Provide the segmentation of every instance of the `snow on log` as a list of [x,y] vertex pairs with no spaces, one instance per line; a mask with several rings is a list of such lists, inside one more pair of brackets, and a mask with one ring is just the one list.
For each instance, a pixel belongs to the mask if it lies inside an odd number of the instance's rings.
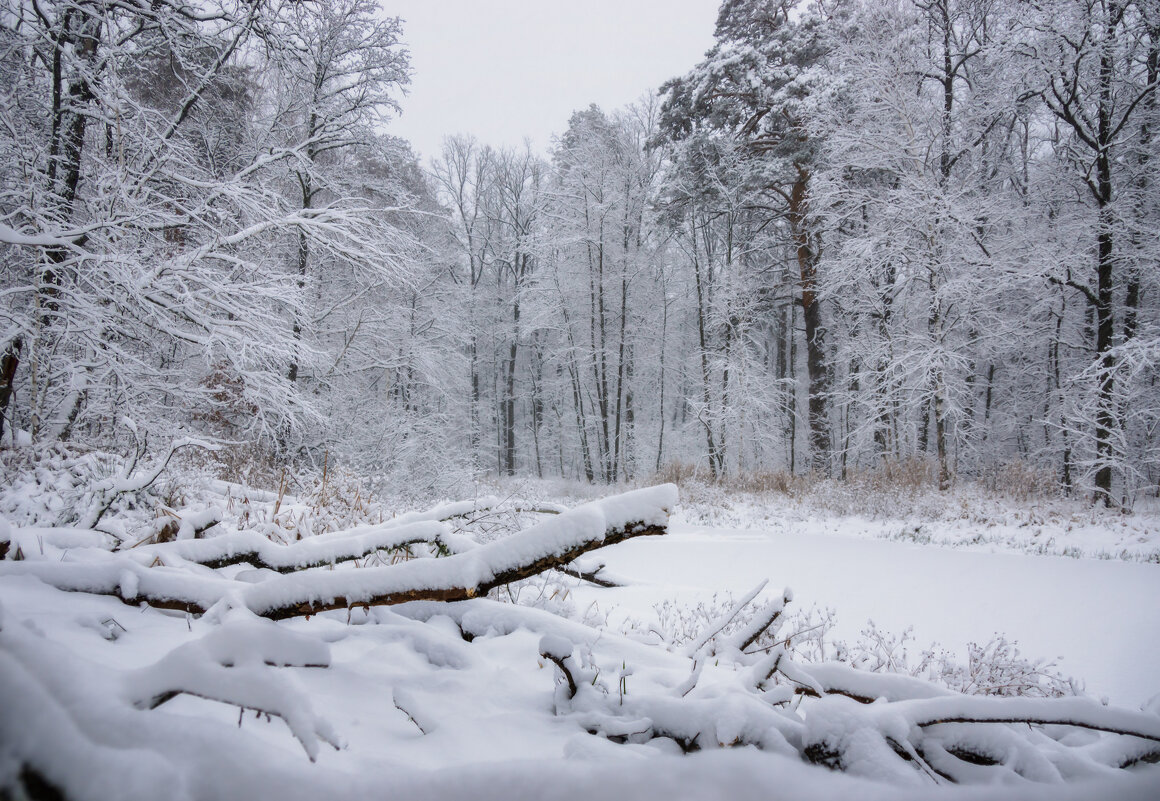
[[129,672],[124,678],[122,697],[137,709],[154,709],[182,693],[255,710],[282,718],[312,761],[317,758],[320,740],[337,749],[341,743],[329,723],[315,715],[305,695],[291,677],[269,667],[327,667],[330,663],[329,650],[325,643],[282,629],[271,621],[246,619],[234,612],[231,618],[205,636],[177,647],[155,664]]
[[824,694],[839,694],[868,705],[879,698],[889,701],[915,700],[943,696],[957,696],[953,691],[924,680],[904,674],[892,673],[880,673],[863,670],[838,662],[822,662],[808,664],[794,663],[797,670],[809,679],[807,684],[795,684],[796,693],[818,697],[815,686],[822,688]]
[[669,483],[592,502],[540,523],[507,538],[444,559],[416,560],[386,567],[347,572],[316,572],[279,576],[247,589],[244,604],[257,614],[276,619],[356,606],[388,605],[418,600],[456,601],[479,596],[494,588],[566,564],[589,551],[639,536],[664,534],[670,510],[677,504],[677,487]]
[[475,514],[492,509],[500,504],[500,500],[494,496],[484,496],[470,500],[460,501],[441,504],[425,511],[408,512],[384,522],[384,525],[392,525],[397,526],[428,521],[449,521],[453,519],[468,518]]
[[[257,584],[246,584],[215,575],[195,574],[179,567],[148,567],[139,562],[136,548],[133,556],[100,553],[102,558],[74,562],[0,561],[0,575],[30,574],[59,589],[117,596],[126,603],[201,613],[223,600],[273,620],[359,606],[389,605],[418,600],[453,601],[482,595],[493,588],[564,565],[589,551],[639,536],[664,534],[670,509],[677,503],[677,488],[668,484],[595,501],[549,519],[505,539],[440,559],[420,559],[389,566],[338,571],[314,569],[272,577]],[[321,559],[327,564],[346,547],[360,540],[382,544],[401,533],[402,526],[325,538],[316,546],[310,540],[260,551],[261,556],[283,566]],[[228,536],[204,540],[180,541],[164,544],[165,552],[207,557],[213,553],[225,554],[231,543],[245,548],[257,543]]]
[[0,561],[0,577],[12,575],[30,575],[60,590],[113,596],[130,605],[147,604],[156,608],[177,610],[196,614],[203,613],[219,601],[232,596],[237,600],[230,605],[243,606],[240,593],[246,585],[217,575],[195,574],[184,568],[162,566],[149,568],[126,556],[103,554],[106,558],[80,561]]
[[[902,715],[914,725],[925,727],[943,723],[1013,723],[1073,726],[1160,741],[1160,717],[1146,712],[1104,706],[1093,699],[1080,697],[1060,698],[1044,698],[976,696],[962,695],[901,701],[890,705],[891,714]],[[876,709],[871,704],[866,710]]]
[[398,525],[394,522],[320,535],[288,544],[276,543],[254,532],[240,532],[207,539],[182,540],[133,548],[132,552],[148,564],[158,558],[163,564],[171,557],[215,568],[244,563],[284,573],[297,571],[365,557],[380,550],[392,550],[416,544],[439,544],[450,531],[445,524],[434,521]]

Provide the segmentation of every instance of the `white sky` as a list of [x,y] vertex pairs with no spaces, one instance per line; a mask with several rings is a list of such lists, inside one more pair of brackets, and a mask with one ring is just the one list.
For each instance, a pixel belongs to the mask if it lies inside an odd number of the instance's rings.
[[438,154],[443,136],[467,132],[486,144],[519,146],[527,136],[535,149],[544,153],[551,144],[551,135],[562,133],[572,112],[595,102],[608,112],[634,101],[666,80],[689,71],[710,47],[719,0],[381,0],[385,12],[405,19],[403,39],[410,51],[413,78],[408,95],[402,99],[403,115],[389,124],[389,132],[409,139],[424,163]]

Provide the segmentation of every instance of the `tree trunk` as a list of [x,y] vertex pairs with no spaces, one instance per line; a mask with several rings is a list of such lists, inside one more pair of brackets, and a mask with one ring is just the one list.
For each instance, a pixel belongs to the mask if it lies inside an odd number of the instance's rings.
[[[515,377],[520,329],[520,303],[518,295],[521,283],[517,273],[515,280],[515,297],[512,307],[513,331],[509,349],[505,379],[505,394],[502,406],[503,434],[503,452],[502,473],[511,476],[515,474],[515,452],[516,448],[515,425]],[[522,257],[517,255],[515,264],[519,264]],[[518,267],[514,270],[522,270],[524,267]]]
[[662,277],[661,283],[662,299],[662,327],[660,339],[659,368],[658,418],[659,422],[658,440],[655,464],[655,471],[659,472],[662,466],[666,416],[665,412],[666,348],[668,313],[668,299],[667,290]]
[[[50,151],[46,171],[51,211],[60,223],[66,223],[72,219],[80,182],[86,130],[89,116],[80,110],[94,102],[95,97],[90,80],[95,77],[101,32],[101,19],[94,10],[84,11],[70,7],[62,13],[54,43],[52,71],[52,107]],[[46,247],[35,302],[40,312],[37,319],[38,331],[32,342],[34,368],[36,363],[36,352],[47,354],[54,352],[53,333],[60,310],[60,288],[63,281],[62,268],[70,254],[63,246]],[[72,44],[80,63],[65,89],[63,49]],[[31,398],[34,438],[39,428],[38,398]],[[70,407],[70,417],[74,420],[84,399],[79,392]],[[9,362],[12,371],[9,386],[14,381],[18,360]],[[71,426],[67,422],[61,430],[66,433]]]
[[827,403],[828,383],[824,342],[825,331],[822,323],[820,303],[816,293],[817,266],[819,255],[812,243],[807,218],[808,208],[809,170],[798,165],[798,176],[790,192],[789,217],[800,277],[801,300],[807,349],[807,368],[809,384],[808,418],[810,438],[811,470],[829,476],[830,435]]
[[[0,357],[0,441],[2,443],[5,423],[14,389],[15,377],[23,345],[22,337],[15,337],[6,347],[2,357]],[[13,441],[15,445],[15,429],[13,425]]]
[[536,471],[537,477],[543,479],[543,469],[541,453],[540,434],[543,421],[543,353],[542,346],[538,334],[533,337],[533,350],[532,354],[533,366],[531,377],[531,423]]
[[618,346],[616,386],[616,401],[614,417],[614,429],[611,480],[615,484],[619,478],[623,450],[622,433],[622,418],[626,388],[626,331],[628,290],[627,263],[621,277],[620,322],[618,336]]
[[1111,124],[1113,56],[1110,46],[1115,36],[1116,15],[1114,7],[1109,14],[1105,32],[1106,38],[1101,53],[1099,74],[1100,88],[1097,116],[1099,150],[1096,155],[1096,182],[1098,211],[1096,316],[1097,320],[1096,349],[1100,357],[1100,375],[1096,419],[1096,446],[1099,465],[1095,478],[1096,498],[1107,506],[1113,505],[1112,484],[1113,436],[1117,423],[1114,407],[1114,376],[1115,359],[1112,352],[1114,332],[1113,299],[1114,287],[1114,246],[1113,235],[1114,215],[1111,205],[1113,200],[1111,147],[1113,142]]
[[695,218],[691,218],[691,228],[693,236],[693,262],[697,303],[697,317],[699,350],[700,356],[702,401],[703,405],[701,422],[705,430],[710,476],[715,481],[720,475],[718,464],[718,448],[711,417],[712,408],[711,401],[711,374],[707,328],[708,307],[707,284],[696,249],[696,227]]

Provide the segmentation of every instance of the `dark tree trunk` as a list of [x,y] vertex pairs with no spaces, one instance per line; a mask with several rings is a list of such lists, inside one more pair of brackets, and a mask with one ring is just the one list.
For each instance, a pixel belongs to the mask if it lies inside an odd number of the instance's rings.
[[1117,423],[1114,408],[1114,356],[1112,352],[1114,332],[1113,299],[1114,287],[1114,249],[1113,232],[1114,216],[1111,206],[1113,197],[1111,148],[1112,144],[1112,75],[1114,67],[1110,41],[1115,37],[1116,13],[1109,14],[1106,32],[1107,39],[1100,58],[1100,91],[1097,118],[1099,147],[1096,156],[1096,194],[1099,211],[1098,218],[1097,250],[1098,254],[1096,303],[1096,349],[1100,356],[1100,376],[1096,423],[1097,458],[1100,464],[1095,477],[1096,498],[1108,506],[1113,504],[1111,492],[1112,486],[1113,434]]
[[711,371],[709,359],[708,328],[708,281],[702,270],[701,261],[696,254],[696,222],[694,216],[691,220],[693,236],[693,244],[695,284],[697,303],[698,342],[700,355],[702,402],[703,406],[701,422],[705,430],[710,476],[714,480],[720,477],[719,460],[719,447],[712,424],[711,383]]
[[816,293],[817,267],[819,255],[812,242],[806,216],[808,211],[809,170],[798,166],[798,177],[790,192],[789,217],[800,276],[801,301],[807,350],[807,367],[809,386],[808,415],[811,469],[823,475],[829,475],[830,436],[827,397],[828,383],[824,342],[825,332],[821,315],[821,305]]
[[[0,360],[0,442],[3,438],[5,422],[13,393],[15,377],[23,345],[23,338],[17,337],[8,344]],[[15,443],[15,429],[13,435]]]

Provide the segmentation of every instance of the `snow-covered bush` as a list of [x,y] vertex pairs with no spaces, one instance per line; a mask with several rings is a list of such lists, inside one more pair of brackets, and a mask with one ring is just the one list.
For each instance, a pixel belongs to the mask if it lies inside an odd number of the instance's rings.
[[[1021,655],[1018,645],[999,633],[985,644],[968,643],[966,664],[936,644],[918,650],[911,627],[897,634],[882,630],[871,620],[853,643],[833,638],[836,611],[815,607],[788,612],[778,627],[765,628],[748,649],[755,653],[781,649],[790,657],[804,663],[838,662],[870,673],[891,673],[916,677],[965,695],[1057,697],[1079,693],[1077,682],[1059,673],[1056,663],[1043,658],[1030,659]],[[731,637],[751,626],[761,611],[748,604],[739,604],[730,593],[716,593],[708,600],[685,605],[669,598],[654,606],[655,617],[646,621],[631,619],[621,627],[625,634],[661,644],[678,651],[716,631],[718,637]]]

